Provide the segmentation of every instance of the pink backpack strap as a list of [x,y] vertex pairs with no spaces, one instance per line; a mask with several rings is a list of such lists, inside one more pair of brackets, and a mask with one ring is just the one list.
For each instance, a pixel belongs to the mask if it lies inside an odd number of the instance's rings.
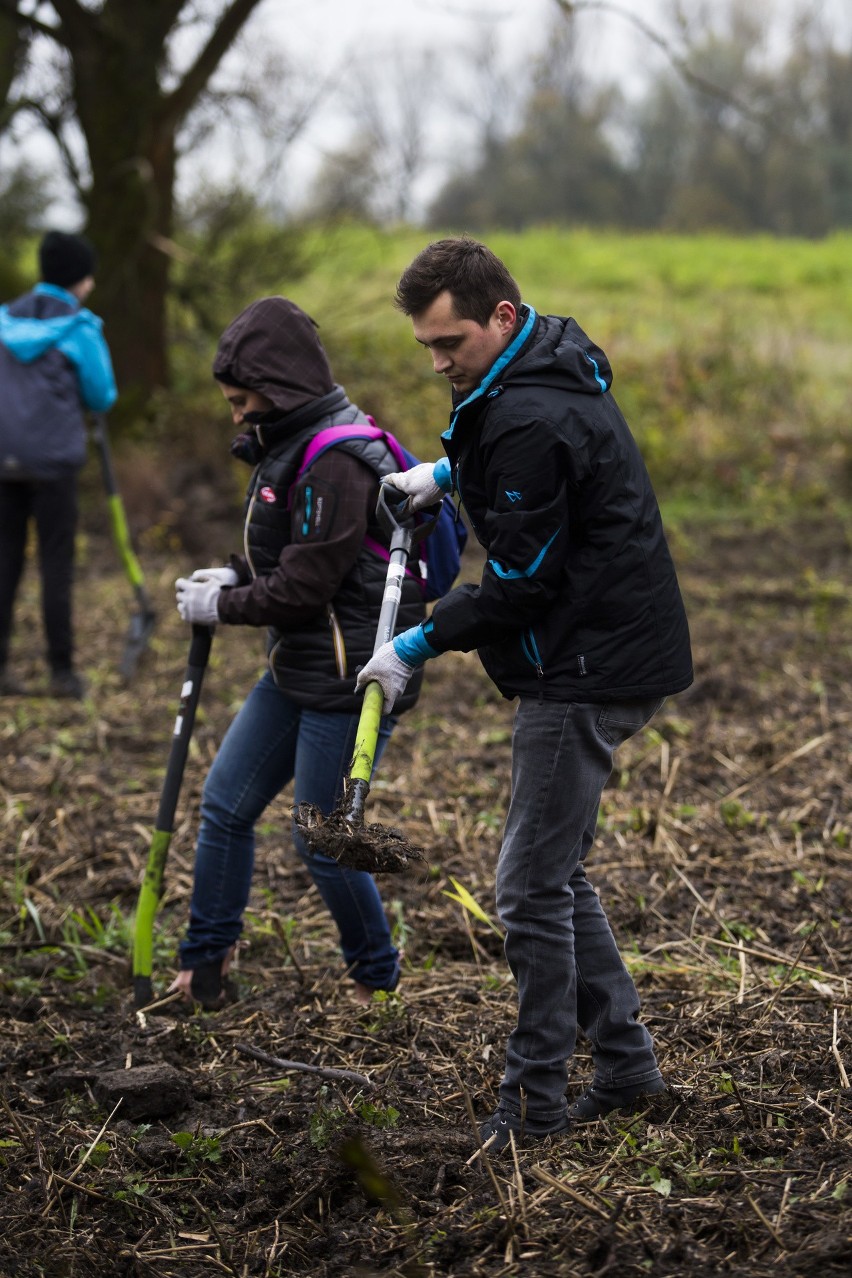
[[330,447],[340,442],[354,438],[374,439],[383,437],[385,433],[382,429],[374,425],[364,425],[357,423],[329,427],[317,433],[308,444],[299,467],[297,478],[308,468],[318,455]]

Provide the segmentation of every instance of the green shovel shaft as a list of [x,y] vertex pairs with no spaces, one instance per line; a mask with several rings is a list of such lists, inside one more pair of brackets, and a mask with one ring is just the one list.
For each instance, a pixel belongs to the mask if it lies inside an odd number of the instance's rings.
[[377,743],[384,698],[381,685],[376,682],[372,682],[367,685],[357,729],[352,763],[350,769],[350,778],[354,781],[370,782]]
[[[394,533],[391,543],[389,559],[373,654],[393,637],[408,557],[411,546],[411,535],[408,529],[398,529]],[[350,769],[350,780],[370,783],[384,701],[382,689],[378,683],[373,682],[367,685],[357,731],[352,765]]]
[[153,967],[153,934],[154,922],[162,893],[164,873],[172,832],[164,830],[154,830],[150,844],[146,868],[137,903],[134,928],[133,972],[135,982],[140,978],[150,984]]
[[113,539],[126,574],[132,586],[138,591],[144,588],[144,578],[141,567],[131,545],[130,534],[122,501],[118,493],[110,493],[107,498],[109,516]]

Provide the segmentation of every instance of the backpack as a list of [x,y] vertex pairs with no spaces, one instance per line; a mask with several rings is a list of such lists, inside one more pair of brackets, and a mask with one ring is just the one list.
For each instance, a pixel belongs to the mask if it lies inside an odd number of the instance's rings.
[[[439,599],[450,590],[459,572],[461,556],[467,541],[467,529],[460,519],[453,501],[446,495],[432,532],[419,543],[420,575],[425,601],[433,601]],[[314,461],[329,448],[352,439],[377,439],[383,441],[395,459],[399,470],[407,470],[419,464],[419,459],[399,442],[391,432],[381,429],[369,417],[370,425],[352,424],[329,427],[317,433],[310,441],[297,470],[296,483]],[[370,550],[388,560],[388,550],[368,537],[364,543]],[[407,568],[408,575],[417,576]]]

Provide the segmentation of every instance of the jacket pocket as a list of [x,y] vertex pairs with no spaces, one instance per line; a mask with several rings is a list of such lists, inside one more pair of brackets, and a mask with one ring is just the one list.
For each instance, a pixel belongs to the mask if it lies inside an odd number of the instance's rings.
[[644,727],[660,709],[665,701],[665,697],[619,702],[610,702],[601,706],[596,725],[598,733],[611,745],[619,745]]

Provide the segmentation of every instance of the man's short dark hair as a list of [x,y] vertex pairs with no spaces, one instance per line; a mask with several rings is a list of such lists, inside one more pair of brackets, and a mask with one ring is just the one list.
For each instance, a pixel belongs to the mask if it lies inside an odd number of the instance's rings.
[[420,252],[404,272],[397,287],[396,306],[409,316],[417,316],[426,310],[440,293],[448,290],[453,298],[454,310],[459,318],[473,320],[482,327],[486,326],[500,301],[509,300],[518,310],[522,302],[519,287],[503,262],[486,246],[468,236],[435,241]]

